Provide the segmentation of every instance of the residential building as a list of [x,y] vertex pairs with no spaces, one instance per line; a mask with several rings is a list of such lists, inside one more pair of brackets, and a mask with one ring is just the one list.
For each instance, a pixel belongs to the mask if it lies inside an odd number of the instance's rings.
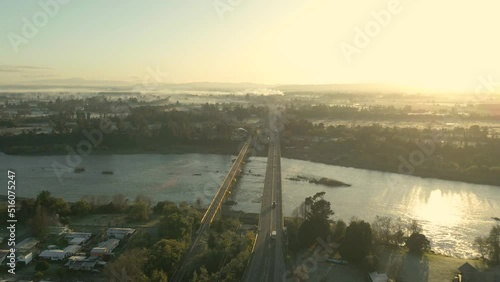
[[110,228],[107,230],[107,234],[108,238],[124,239],[126,237],[133,234],[135,231],[135,229],[129,228]]
[[98,246],[93,248],[90,252],[91,256],[100,257],[110,254],[111,254],[114,249],[118,246],[120,240],[112,238],[104,242],[101,242]]
[[21,251],[17,256],[17,262],[19,263],[23,263],[26,265],[30,263],[33,259],[33,252],[28,250],[29,251]]

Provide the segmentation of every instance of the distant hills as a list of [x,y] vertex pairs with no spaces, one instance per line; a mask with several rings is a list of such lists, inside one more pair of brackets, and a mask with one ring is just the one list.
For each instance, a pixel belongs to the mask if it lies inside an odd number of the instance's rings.
[[177,91],[208,91],[231,92],[240,92],[255,89],[269,89],[287,93],[292,92],[317,92],[356,93],[400,93],[405,92],[403,88],[389,85],[379,84],[334,84],[312,85],[291,84],[287,85],[278,85],[251,83],[230,83],[208,82],[176,83],[164,83],[160,84],[152,82],[152,83],[145,85],[139,83],[119,81],[97,80],[90,80],[79,78],[70,78],[68,79],[53,79],[34,81],[21,84],[14,84],[0,85],[0,92],[13,91],[86,91],[144,91],[148,92]]

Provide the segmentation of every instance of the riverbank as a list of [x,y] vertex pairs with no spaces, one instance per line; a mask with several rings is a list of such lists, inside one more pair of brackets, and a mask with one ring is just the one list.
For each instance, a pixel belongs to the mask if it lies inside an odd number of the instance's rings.
[[[191,140],[184,142],[179,142],[168,144],[151,143],[145,144],[129,144],[115,147],[111,147],[104,145],[97,147],[92,147],[91,154],[100,155],[109,155],[114,154],[118,155],[143,154],[187,154],[191,153],[233,155],[237,154],[241,141],[225,140],[213,140],[207,141]],[[315,150],[312,148],[308,151],[296,148],[291,149],[282,146],[282,157],[299,160],[309,161],[331,165],[348,167],[394,173],[400,173],[398,160],[383,161],[373,159],[369,161],[352,157],[350,158],[339,158],[327,152]],[[496,171],[482,170],[473,171],[456,169],[445,169],[414,166],[412,175],[425,178],[431,178],[477,184],[500,186],[500,178]],[[5,147],[1,147],[0,151],[10,155],[40,156],[55,155],[68,155],[67,145],[63,144],[41,144],[39,145],[18,145]],[[254,153],[258,156],[265,156],[268,150],[264,149]],[[76,141],[68,144],[77,144]]]
[[[238,153],[238,147],[241,142],[239,141],[227,141],[223,142],[211,142],[207,143],[193,142],[187,142],[183,144],[169,144],[155,145],[143,147],[137,146],[128,146],[112,148],[107,146],[92,147],[90,154],[97,155],[110,155],[114,154],[119,155],[146,154],[187,154],[191,153],[208,154],[234,155]],[[1,148],[2,152],[9,155],[35,156],[65,155],[69,153],[67,144],[52,144],[50,145],[36,145],[14,146]],[[76,147],[71,149],[76,151]]]
[[[477,173],[465,172],[457,170],[449,170],[429,169],[423,168],[416,166],[418,167],[414,167],[414,173],[410,175],[425,178],[431,178],[444,180],[464,182],[466,183],[497,186],[500,186],[500,177],[494,173]],[[339,159],[334,160],[324,155],[318,156],[306,154],[300,152],[293,152],[290,150],[282,150],[282,157],[292,159],[338,166],[362,169],[385,172],[401,174],[398,169],[397,165],[392,166],[385,163],[374,163],[350,161]]]

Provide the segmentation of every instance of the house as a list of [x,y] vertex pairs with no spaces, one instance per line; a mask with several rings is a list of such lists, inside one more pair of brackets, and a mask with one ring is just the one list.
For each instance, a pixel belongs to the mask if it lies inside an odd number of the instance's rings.
[[110,228],[107,230],[107,234],[108,238],[124,239],[126,237],[133,234],[135,231],[135,229],[129,228]]
[[82,256],[74,256],[69,258],[67,263],[65,264],[69,269],[74,270],[85,270],[89,271],[95,268],[95,267],[98,262],[98,258],[96,257],[91,257],[87,258]]
[[49,248],[48,250],[44,250],[43,252],[39,254],[39,257],[46,259],[49,259],[53,261],[57,261],[66,259],[68,257],[73,255],[81,249],[81,246],[77,245],[70,245],[63,249],[64,250],[57,249],[53,249]]
[[87,238],[81,237],[77,237],[72,239],[68,242],[70,245],[82,245],[89,239]]
[[40,252],[39,257],[46,259],[49,259],[53,261],[64,260],[67,256],[66,252],[62,251],[64,250],[52,249],[54,250],[44,250],[41,254]]
[[19,252],[20,253],[17,257],[17,262],[20,262],[25,264],[26,265],[30,263],[33,259],[33,255],[32,251],[27,250]]
[[458,268],[458,271],[460,271],[459,280],[461,282],[469,282],[478,281],[480,280],[476,280],[479,273],[479,270],[478,270],[473,266],[469,263],[467,262]]
[[67,247],[62,250],[66,253],[67,256],[71,256],[78,252],[81,248],[81,246],[79,245],[68,245]]
[[39,242],[37,239],[33,238],[28,238],[16,244],[16,249],[19,250],[30,250],[34,248]]
[[111,254],[114,249],[118,246],[120,240],[116,239],[113,238],[99,244],[98,246],[93,248],[90,253],[91,256],[100,257],[110,254]]
[[92,233],[78,232],[69,232],[65,234],[65,239],[69,241],[75,238],[85,238],[87,241],[92,235]]
[[500,281],[500,269],[491,269],[487,271],[481,271],[477,269],[471,265],[467,262],[458,268],[460,273],[454,278],[453,282],[496,282]]

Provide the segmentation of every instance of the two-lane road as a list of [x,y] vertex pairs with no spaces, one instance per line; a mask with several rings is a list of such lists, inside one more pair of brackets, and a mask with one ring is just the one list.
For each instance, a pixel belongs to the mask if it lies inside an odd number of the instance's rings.
[[[280,161],[281,157],[279,135],[280,134],[274,131],[271,137],[271,142],[269,146],[268,158],[262,201],[258,232],[253,255],[250,261],[246,274],[245,281],[251,282],[256,281],[281,281],[284,270],[283,243],[283,226],[282,203],[281,178],[281,165]],[[275,239],[270,236],[273,231],[276,231]]]

